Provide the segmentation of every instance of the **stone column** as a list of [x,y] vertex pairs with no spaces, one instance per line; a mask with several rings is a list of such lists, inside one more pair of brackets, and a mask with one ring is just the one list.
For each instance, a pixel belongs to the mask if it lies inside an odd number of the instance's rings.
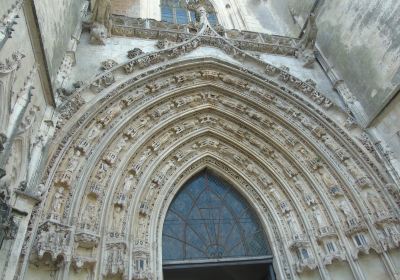
[[26,234],[32,211],[34,207],[39,201],[39,199],[23,192],[16,191],[16,197],[15,201],[13,205],[13,212],[14,220],[18,226],[18,229],[15,236],[15,240],[11,240],[12,244],[8,249],[7,252],[2,252],[1,254],[6,256],[4,266],[1,272],[1,280],[14,279],[15,273],[16,273],[21,252],[25,239]]

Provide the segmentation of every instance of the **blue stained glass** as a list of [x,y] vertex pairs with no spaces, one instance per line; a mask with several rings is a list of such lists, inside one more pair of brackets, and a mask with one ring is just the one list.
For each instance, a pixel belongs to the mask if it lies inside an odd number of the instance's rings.
[[187,10],[182,8],[176,8],[176,15],[177,23],[180,24],[184,24],[188,23],[188,17]]
[[190,15],[191,22],[196,22],[196,13],[193,11],[189,11]]
[[218,22],[218,21],[217,17],[215,13],[209,13],[207,17],[210,24],[212,25],[216,25]]
[[171,7],[167,6],[162,6],[161,9],[161,17],[162,21],[170,22],[172,23],[174,22],[173,15],[173,11]]
[[267,256],[270,252],[267,241],[259,220],[243,197],[223,180],[207,170],[204,170],[185,184],[171,203],[164,223],[163,234],[163,261],[174,261],[229,258],[236,257]]

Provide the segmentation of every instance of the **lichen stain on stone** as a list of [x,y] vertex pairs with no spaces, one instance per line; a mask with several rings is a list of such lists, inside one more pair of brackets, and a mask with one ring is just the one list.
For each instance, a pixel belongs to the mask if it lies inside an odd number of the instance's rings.
[[356,98],[361,100],[369,115],[384,102],[395,86],[400,83],[399,77],[400,61],[400,38],[400,29],[396,28],[400,23],[400,2],[392,0],[384,1],[363,1],[338,0],[328,2],[318,17],[319,35],[317,41],[323,52],[331,54],[329,58],[334,67],[338,69],[342,76],[346,77],[346,81]]

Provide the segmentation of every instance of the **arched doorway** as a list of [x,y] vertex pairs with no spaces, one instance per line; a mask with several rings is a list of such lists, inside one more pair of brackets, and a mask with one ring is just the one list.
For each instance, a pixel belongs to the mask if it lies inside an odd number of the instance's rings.
[[164,222],[163,233],[163,262],[164,280],[188,279],[198,280],[203,279],[244,279],[253,280],[275,279],[272,264],[272,254],[262,227],[250,204],[232,187],[224,180],[209,170],[205,169],[187,181],[171,203]]

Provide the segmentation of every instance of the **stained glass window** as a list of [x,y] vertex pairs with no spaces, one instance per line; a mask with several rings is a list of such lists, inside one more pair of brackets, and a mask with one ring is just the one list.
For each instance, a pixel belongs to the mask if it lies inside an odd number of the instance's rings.
[[[196,22],[195,15],[195,11],[188,9],[187,0],[161,0],[161,20],[172,23],[185,24],[191,22]],[[216,25],[218,22],[216,13],[211,3],[207,1],[205,5],[208,15],[209,22],[213,25]]]
[[175,261],[228,258],[267,256],[271,255],[264,232],[258,218],[243,197],[226,182],[209,171],[204,170],[186,183],[173,200],[167,213],[163,230],[163,261]]

